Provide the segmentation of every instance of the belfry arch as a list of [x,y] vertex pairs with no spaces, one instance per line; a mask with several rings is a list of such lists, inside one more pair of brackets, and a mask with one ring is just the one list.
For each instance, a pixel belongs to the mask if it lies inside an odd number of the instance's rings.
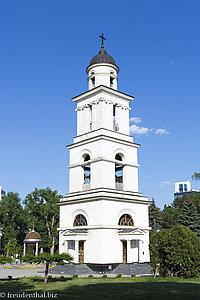
[[115,163],[115,188],[119,190],[123,190],[124,186],[123,183],[124,185],[123,170],[123,164],[121,162],[123,161],[123,157],[122,154],[116,154],[115,156],[115,160],[119,161]]

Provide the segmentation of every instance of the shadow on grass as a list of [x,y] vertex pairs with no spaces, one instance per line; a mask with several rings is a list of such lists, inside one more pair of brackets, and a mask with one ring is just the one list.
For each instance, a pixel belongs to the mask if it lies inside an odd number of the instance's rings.
[[64,300],[79,300],[77,299],[86,300],[106,300],[104,299],[125,300],[138,300],[142,299],[153,300],[157,299],[162,300],[171,300],[200,299],[200,285],[192,283],[156,282],[145,282],[119,283],[101,283],[82,285],[78,285],[69,286],[61,290],[53,290],[57,295],[57,299]]
[[[34,291],[34,285],[29,282],[23,282],[19,279],[15,279],[9,280],[5,279],[1,279],[0,282],[0,292],[2,292],[6,293],[6,294],[10,292],[11,293],[21,293],[27,290],[31,290],[32,288]],[[6,297],[5,299],[7,299]]]
[[[48,283],[55,282],[63,282],[70,281],[73,279],[70,277],[65,277],[61,278],[59,277],[53,277],[49,278],[48,276]],[[32,277],[31,279],[32,281],[37,283],[38,282],[44,282],[44,277]]]

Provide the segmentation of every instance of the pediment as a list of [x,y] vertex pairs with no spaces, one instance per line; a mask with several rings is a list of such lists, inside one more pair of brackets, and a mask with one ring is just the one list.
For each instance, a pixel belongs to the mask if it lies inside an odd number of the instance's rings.
[[70,236],[74,235],[72,236],[77,235],[87,235],[87,230],[81,229],[68,229],[64,231],[63,232],[63,236]]
[[144,235],[145,233],[145,231],[144,230],[139,228],[134,228],[136,229],[121,229],[119,232],[120,235],[125,235],[123,234],[128,235]]

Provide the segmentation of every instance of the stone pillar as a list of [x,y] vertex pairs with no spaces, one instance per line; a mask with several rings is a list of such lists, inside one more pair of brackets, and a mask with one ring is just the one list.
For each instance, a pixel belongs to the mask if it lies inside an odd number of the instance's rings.
[[65,253],[68,253],[68,241],[66,239],[64,242],[64,249]]
[[38,254],[38,241],[36,244],[35,256],[39,255]]
[[142,240],[138,240],[138,262],[142,261],[141,260],[142,254],[141,256],[142,252]]
[[24,249],[23,254],[25,257],[26,249],[26,243],[24,241]]
[[131,241],[129,240],[127,240],[127,263],[131,263],[132,262],[131,257],[130,249],[131,249],[130,245]]
[[79,263],[79,241],[77,240],[75,240],[75,250],[74,261],[75,263]]

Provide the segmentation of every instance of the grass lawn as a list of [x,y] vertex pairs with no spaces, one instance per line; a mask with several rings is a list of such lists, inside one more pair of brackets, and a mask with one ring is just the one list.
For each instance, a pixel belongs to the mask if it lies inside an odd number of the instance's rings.
[[81,299],[85,300],[114,299],[149,299],[147,300],[156,299],[162,300],[166,299],[168,300],[175,299],[200,299],[200,278],[189,279],[169,278],[157,278],[155,279],[151,277],[141,278],[82,278],[76,279],[66,278],[64,279],[52,278],[48,284],[44,286],[43,278],[35,277],[30,278],[24,278],[13,280],[0,280],[0,299],[14,299],[11,294],[17,293],[38,293],[38,296],[35,294],[31,297],[15,296],[15,299],[41,299],[41,294],[45,292],[46,299],[64,299],[68,300]]

